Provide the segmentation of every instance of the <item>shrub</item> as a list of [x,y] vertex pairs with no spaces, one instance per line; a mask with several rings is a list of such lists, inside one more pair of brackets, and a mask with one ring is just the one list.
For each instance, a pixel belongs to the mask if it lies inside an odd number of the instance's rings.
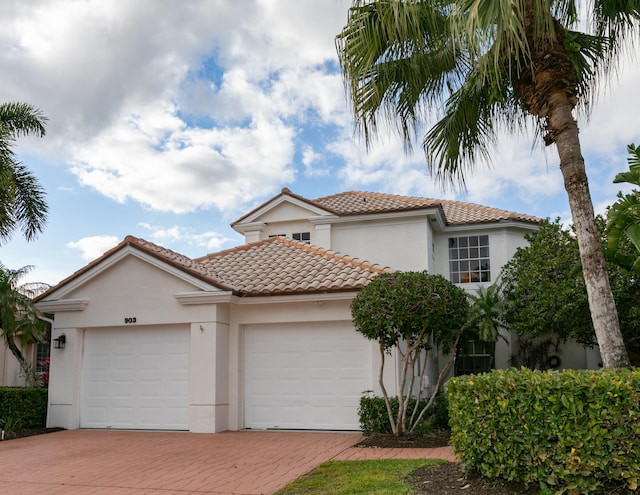
[[47,389],[43,388],[21,387],[0,387],[0,423],[9,422],[22,428],[33,428],[42,427],[46,425],[47,402]]
[[[391,426],[389,421],[385,402],[383,397],[374,396],[371,391],[366,391],[361,398],[358,411],[361,429],[364,435],[369,435],[373,433],[392,433]],[[439,394],[434,403],[428,410],[423,420],[418,426],[415,431],[418,433],[427,433],[434,429],[448,429],[448,412],[446,398],[444,394]],[[390,397],[390,404],[395,418],[398,410],[398,401],[397,397]],[[413,411],[415,404],[415,398],[411,398],[409,402],[408,415]],[[420,409],[427,405],[427,400],[422,399],[419,404]]]
[[538,483],[543,493],[580,494],[600,493],[606,488],[622,488],[628,491],[637,490],[640,474],[640,370],[561,371],[495,370],[488,374],[457,377],[449,381],[447,390],[452,431],[451,441],[466,468],[476,469],[484,476],[529,484]]

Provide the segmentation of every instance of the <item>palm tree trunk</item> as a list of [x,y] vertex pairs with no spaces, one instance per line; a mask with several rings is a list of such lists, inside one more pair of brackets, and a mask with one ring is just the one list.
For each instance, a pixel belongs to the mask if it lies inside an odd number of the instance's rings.
[[607,274],[604,255],[598,230],[595,223],[594,214],[583,157],[581,151],[577,124],[572,114],[572,105],[565,92],[556,92],[549,100],[548,128],[556,144],[560,160],[560,167],[563,177],[577,237],[592,320],[602,359],[604,368],[621,368],[631,366],[622,337],[615,303]]

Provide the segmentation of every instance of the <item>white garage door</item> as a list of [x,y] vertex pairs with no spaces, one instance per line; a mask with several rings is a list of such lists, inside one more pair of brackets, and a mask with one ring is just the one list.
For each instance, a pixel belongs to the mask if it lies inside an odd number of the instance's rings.
[[261,428],[355,430],[359,429],[357,410],[362,392],[372,387],[371,372],[371,344],[350,325],[345,323],[334,323],[300,326],[289,325],[283,326],[272,325],[246,326],[244,334],[244,420],[246,428]]
[[188,430],[189,380],[189,332],[187,328],[151,327],[129,327],[131,328],[86,329],[82,375],[80,425],[83,428],[148,429]]

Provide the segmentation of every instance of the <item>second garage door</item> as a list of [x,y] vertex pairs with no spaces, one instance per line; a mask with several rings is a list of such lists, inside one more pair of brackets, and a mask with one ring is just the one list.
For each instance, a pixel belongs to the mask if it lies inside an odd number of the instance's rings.
[[189,328],[161,327],[127,327],[129,328],[87,329],[85,333],[81,394],[80,427],[87,428],[188,430],[189,384]]
[[357,410],[362,392],[372,388],[371,344],[348,323],[299,325],[254,325],[245,327],[244,338],[244,418],[246,428],[260,428],[346,430],[359,430]]

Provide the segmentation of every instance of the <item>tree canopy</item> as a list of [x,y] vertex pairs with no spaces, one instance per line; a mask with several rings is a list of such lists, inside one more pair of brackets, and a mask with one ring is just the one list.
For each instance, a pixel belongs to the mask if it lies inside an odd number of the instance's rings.
[[[381,358],[379,384],[383,393],[392,430],[397,436],[413,430],[420,422],[426,410],[433,402],[446,373],[453,362],[456,347],[468,317],[468,302],[466,292],[439,275],[431,275],[426,272],[395,272],[379,275],[365,286],[352,301],[351,311],[355,328],[366,337],[379,343]],[[418,410],[419,400],[415,401],[415,407],[408,421],[407,412],[410,397],[414,395],[419,399],[424,389],[423,384],[430,350],[434,344],[450,354],[449,362],[443,367],[427,404],[422,410]],[[394,418],[384,380],[385,355],[393,349],[399,353],[402,362],[400,377],[397,384],[398,412]],[[417,376],[419,383],[414,383]]]
[[554,222],[547,220],[543,221],[538,232],[526,236],[530,245],[518,249],[510,261],[504,266],[500,275],[503,287],[503,296],[509,303],[505,319],[510,329],[517,334],[532,337],[538,337],[549,332],[555,334],[562,340],[572,338],[586,345],[595,343],[595,337],[590,317],[586,290],[580,267],[580,260],[577,241],[573,233],[563,227],[557,218]]
[[[505,322],[511,331],[531,339],[553,336],[558,341],[573,339],[585,345],[595,344],[594,329],[588,313],[588,301],[584,280],[580,273],[580,260],[576,237],[571,229],[566,228],[557,220],[542,222],[539,231],[526,237],[530,245],[518,249],[512,259],[503,268],[501,275],[502,294],[506,302]],[[610,261],[607,265],[607,272],[615,299],[624,341],[633,365],[640,365],[640,278],[629,270]],[[603,245],[607,242],[604,232],[604,219],[598,216],[597,221]],[[619,247],[625,252],[630,248],[624,244]]]
[[46,120],[41,111],[28,104],[22,103],[5,103],[0,105],[0,243],[9,239],[18,228],[27,240],[32,240],[37,234],[43,230],[47,219],[48,208],[45,198],[45,193],[36,177],[29,171],[27,167],[16,159],[13,144],[18,137],[32,134],[41,137],[45,135],[45,126]]
[[29,377],[29,365],[21,349],[28,343],[42,339],[45,328],[45,323],[40,317],[40,313],[31,300],[46,288],[43,284],[20,284],[20,280],[32,269],[28,266],[15,270],[7,268],[0,264],[0,333],[4,342],[19,363],[23,372]]
[[[633,189],[629,194],[618,193],[618,200],[607,210],[607,255],[617,263],[628,269],[640,274],[640,189]],[[627,148],[630,155],[628,159],[629,171],[617,174],[613,183],[628,183],[640,187],[640,149],[631,143]],[[625,252],[619,247],[626,241],[635,248]]]

